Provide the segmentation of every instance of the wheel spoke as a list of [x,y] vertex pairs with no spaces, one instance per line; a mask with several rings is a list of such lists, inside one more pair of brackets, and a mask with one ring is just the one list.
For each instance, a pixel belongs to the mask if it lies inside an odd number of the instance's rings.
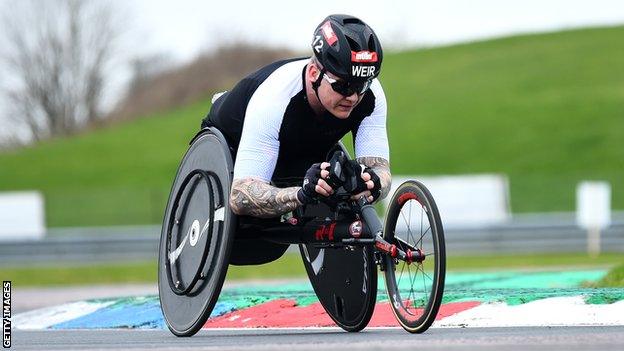
[[[422,304],[422,301],[426,300],[427,292],[428,289],[427,288],[424,275],[423,276],[423,290],[420,295],[419,298],[419,304]],[[418,264],[416,268],[417,272],[419,271],[422,272],[419,268],[423,265]],[[416,280],[414,283],[416,284]]]
[[[411,283],[411,278],[410,269],[409,265],[405,265],[407,266],[407,274],[410,285]],[[407,299],[409,299],[409,290],[408,292]],[[404,300],[404,298],[400,299],[403,300]],[[399,290],[401,290],[400,288],[399,286]]]
[[399,279],[397,283],[397,284],[400,288],[400,283],[404,269],[405,269],[406,264],[404,261],[402,264],[402,267],[400,272]]
[[402,210],[403,210],[403,207],[400,211],[400,213],[404,220],[407,228],[407,236],[406,241],[410,242],[409,241],[409,237],[411,237],[411,233],[410,224],[405,216],[405,215]]
[[[410,288],[406,299],[402,299],[405,310],[410,314],[414,315],[413,311],[416,309],[416,306],[419,302],[419,297],[415,289],[415,285],[418,279],[419,271],[423,272],[423,286],[425,295],[427,294],[426,279],[430,277],[425,273],[423,269],[418,269],[423,265],[418,265],[413,273],[409,264],[404,263],[399,276],[399,282],[401,278],[406,265],[407,267],[407,272],[409,279]],[[403,207],[400,212],[407,227],[407,239],[405,245],[397,240],[397,246],[403,250],[405,250],[407,245],[411,245],[410,241],[416,245],[413,246],[422,248],[423,237],[430,231],[430,225],[423,234],[424,220],[424,211],[421,210],[420,231],[422,234],[417,242],[413,232],[411,229],[412,205],[413,201],[409,201],[410,203],[408,209],[410,214],[406,215],[403,211]],[[398,282],[399,289],[400,291],[400,285]]]
[[408,201],[409,203],[409,224],[411,224],[412,208],[412,201]]
[[407,227],[409,229],[408,232],[408,237],[407,242],[409,242],[409,238],[412,237],[413,237],[412,232],[412,228],[410,227],[412,223],[412,201],[408,201],[410,205],[409,212],[409,219]]
[[[425,279],[426,275],[421,266],[421,271],[423,274],[423,283],[424,295],[423,299],[426,300],[428,300],[428,294],[426,281]],[[425,305],[424,302],[423,305]]]
[[[420,233],[423,233],[423,212],[421,209],[421,213],[420,228]],[[415,242],[415,245],[417,245],[417,242]],[[421,234],[421,238],[422,240],[422,236]]]
[[420,269],[424,276],[427,276],[425,277],[429,278],[429,280],[433,281],[433,277],[432,279],[426,272],[425,274],[424,267],[421,266],[423,265],[418,265],[422,268]]
[[421,235],[419,240],[416,244],[415,246],[418,247],[418,245],[420,242],[420,246],[419,248],[423,249],[422,248],[422,244],[423,238],[431,228],[431,226],[429,226],[427,230]]
[[[411,223],[412,206],[412,203],[415,201],[413,200],[411,201],[410,202],[410,225]],[[414,232],[410,232],[413,243],[417,242],[416,241],[415,238],[416,236],[412,233]]]
[[[408,272],[410,280],[410,291],[408,295],[407,301],[411,300],[410,299],[410,297],[413,297],[413,282],[411,272],[411,270],[408,264]],[[405,306],[405,303],[404,304]],[[406,309],[407,311],[407,308]]]
[[415,237],[411,230],[411,225],[412,207],[412,200],[409,200],[409,213],[408,218],[409,218],[407,226],[408,228],[408,235],[406,239],[406,242],[409,243],[410,239],[411,238],[415,243]]

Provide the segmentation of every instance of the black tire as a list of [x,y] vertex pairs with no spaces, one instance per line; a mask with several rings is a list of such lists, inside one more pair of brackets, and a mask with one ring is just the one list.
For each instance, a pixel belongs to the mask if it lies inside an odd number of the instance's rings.
[[411,333],[421,333],[427,330],[435,320],[443,297],[445,274],[445,247],[443,229],[439,213],[433,197],[423,184],[413,180],[405,182],[398,187],[391,200],[387,212],[384,230],[384,239],[389,242],[395,244],[403,250],[407,249],[405,242],[425,254],[425,259],[421,262],[414,261],[410,264],[393,258],[388,255],[384,255],[384,272],[387,290],[392,310],[397,320],[405,330]]
[[161,308],[166,323],[171,332],[177,336],[191,336],[198,332],[209,317],[218,299],[227,271],[237,218],[231,212],[229,206],[229,192],[231,181],[232,162],[230,153],[224,138],[217,130],[207,129],[194,138],[179,167],[171,191],[164,218],[159,249],[159,270],[158,283]]

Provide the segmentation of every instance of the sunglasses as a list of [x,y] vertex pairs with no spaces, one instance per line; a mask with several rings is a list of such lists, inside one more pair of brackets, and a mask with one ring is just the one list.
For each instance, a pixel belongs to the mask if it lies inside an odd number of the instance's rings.
[[362,95],[369,89],[372,82],[372,79],[367,80],[362,82],[349,82],[344,80],[340,80],[334,79],[328,76],[325,72],[321,72],[325,80],[329,83],[333,90],[341,95],[346,96],[350,96],[357,92],[357,95]]

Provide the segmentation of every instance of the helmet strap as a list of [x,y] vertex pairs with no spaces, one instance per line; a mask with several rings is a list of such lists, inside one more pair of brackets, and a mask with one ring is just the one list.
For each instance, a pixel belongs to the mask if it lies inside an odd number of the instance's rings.
[[325,73],[325,68],[321,68],[320,71],[320,73],[317,79],[313,82],[312,83],[312,87],[318,100],[322,104],[320,97],[318,93],[318,89],[322,81],[323,77],[323,76]]
[[313,82],[312,83],[312,87],[315,92],[317,92],[319,86],[320,86],[323,76],[325,73],[325,68],[321,68],[320,71],[320,73],[317,79]]

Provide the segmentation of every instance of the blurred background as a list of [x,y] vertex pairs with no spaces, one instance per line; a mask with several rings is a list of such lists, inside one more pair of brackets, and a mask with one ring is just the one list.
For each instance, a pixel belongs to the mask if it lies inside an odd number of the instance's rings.
[[[314,27],[329,13],[348,13],[360,17],[375,29],[385,49],[381,77],[389,105],[387,123],[391,152],[391,167],[397,186],[402,178],[419,178],[429,185],[444,214],[450,269],[599,265],[612,267],[624,259],[624,5],[621,1],[406,1],[317,1],[305,4],[270,0],[261,2],[153,1],[60,0],[36,1],[0,0],[0,274],[24,285],[136,282],[154,282],[160,225],[176,167],[209,108],[212,94],[232,87],[238,80],[260,67],[278,59],[310,55],[309,45]],[[250,270],[232,269],[231,278],[305,276],[302,264],[284,264],[284,260],[300,261],[295,251],[279,261]]]

